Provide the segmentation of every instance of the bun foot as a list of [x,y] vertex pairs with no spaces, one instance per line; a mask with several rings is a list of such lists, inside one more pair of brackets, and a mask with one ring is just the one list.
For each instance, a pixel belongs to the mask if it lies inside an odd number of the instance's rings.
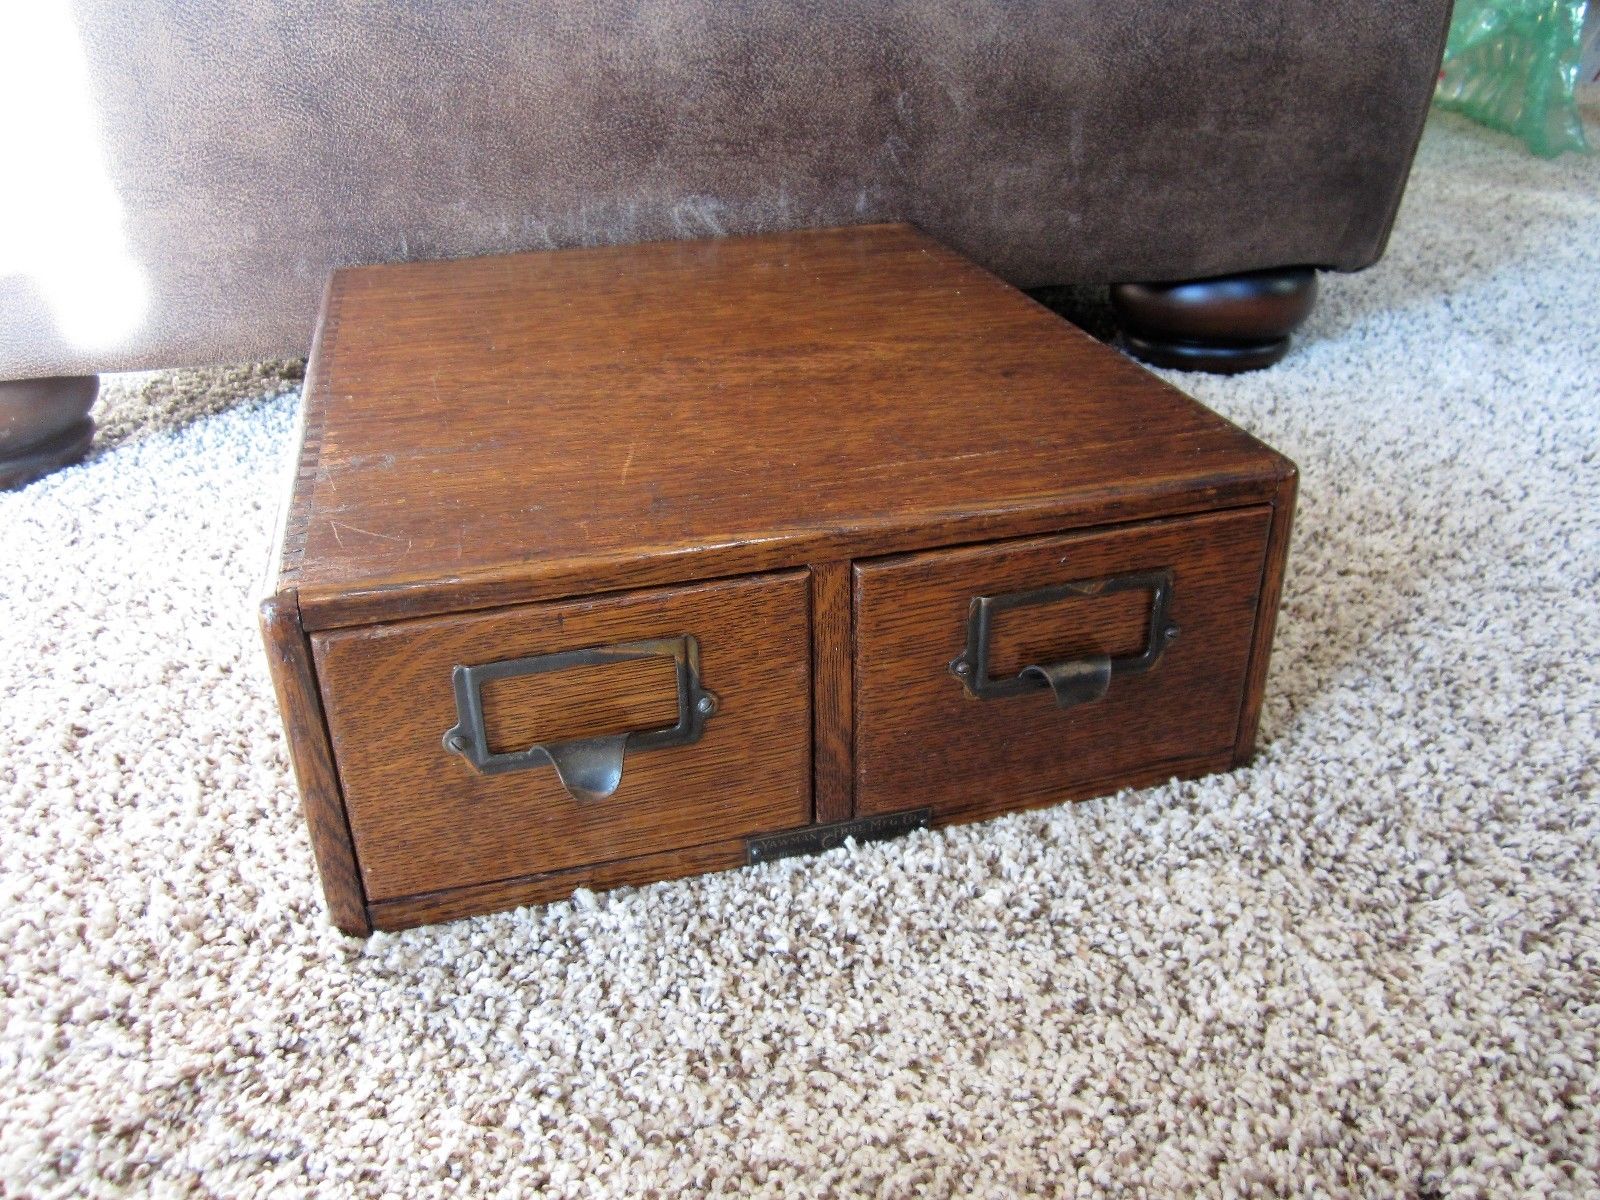
[[1289,349],[1292,334],[1311,312],[1317,293],[1316,271],[1308,266],[1266,270],[1204,280],[1161,284],[1118,284],[1110,287],[1111,302],[1121,325],[1119,344],[1135,357],[1157,366],[1227,374],[1263,368],[1278,362]]
[[92,442],[95,426],[88,414],[99,391],[97,375],[0,381],[0,490],[12,490],[84,457]]

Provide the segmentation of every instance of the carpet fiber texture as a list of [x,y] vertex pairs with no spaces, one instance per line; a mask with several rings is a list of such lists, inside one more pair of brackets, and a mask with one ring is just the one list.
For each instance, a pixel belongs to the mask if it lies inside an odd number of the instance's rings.
[[1173,378],[1300,462],[1304,486],[1258,762],[1241,772],[751,869],[356,942],[326,926],[253,620],[298,399],[293,367],[122,381],[107,389],[105,445],[90,462],[0,499],[5,622],[0,622],[0,1194],[300,1196],[1576,1196],[1600,1193],[1600,617],[1600,159],[1535,160],[1497,136],[1444,116],[1431,124],[1388,258],[1367,274],[1325,280],[1323,301],[1288,361],[1241,379]]

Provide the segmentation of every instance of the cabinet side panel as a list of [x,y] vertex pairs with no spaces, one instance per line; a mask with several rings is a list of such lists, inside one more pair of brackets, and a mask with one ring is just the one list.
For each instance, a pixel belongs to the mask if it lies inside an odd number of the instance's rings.
[[264,600],[259,615],[291,759],[330,916],[335,926],[349,935],[366,936],[371,930],[311,657],[292,593],[284,593]]
[[1235,765],[1248,762],[1254,753],[1282,590],[1285,577],[1297,494],[1297,474],[1292,468],[1282,481],[1273,505],[1273,517],[1269,532],[1250,664],[1235,750]]

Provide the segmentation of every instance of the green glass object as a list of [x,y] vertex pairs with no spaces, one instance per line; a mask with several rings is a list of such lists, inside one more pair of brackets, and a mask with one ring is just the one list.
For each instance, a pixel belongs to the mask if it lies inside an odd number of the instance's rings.
[[1442,107],[1460,112],[1489,126],[1518,136],[1537,156],[1554,157],[1568,150],[1585,152],[1589,149],[1574,98],[1587,0],[1457,0],[1448,38],[1436,100]]

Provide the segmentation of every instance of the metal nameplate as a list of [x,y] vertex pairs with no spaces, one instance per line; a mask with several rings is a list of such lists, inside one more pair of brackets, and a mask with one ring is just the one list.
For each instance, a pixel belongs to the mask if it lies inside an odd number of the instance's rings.
[[783,858],[821,853],[840,846],[853,837],[857,842],[887,840],[928,826],[933,810],[926,808],[915,810],[877,815],[849,821],[813,826],[755,838],[747,839],[747,864],[751,865]]

